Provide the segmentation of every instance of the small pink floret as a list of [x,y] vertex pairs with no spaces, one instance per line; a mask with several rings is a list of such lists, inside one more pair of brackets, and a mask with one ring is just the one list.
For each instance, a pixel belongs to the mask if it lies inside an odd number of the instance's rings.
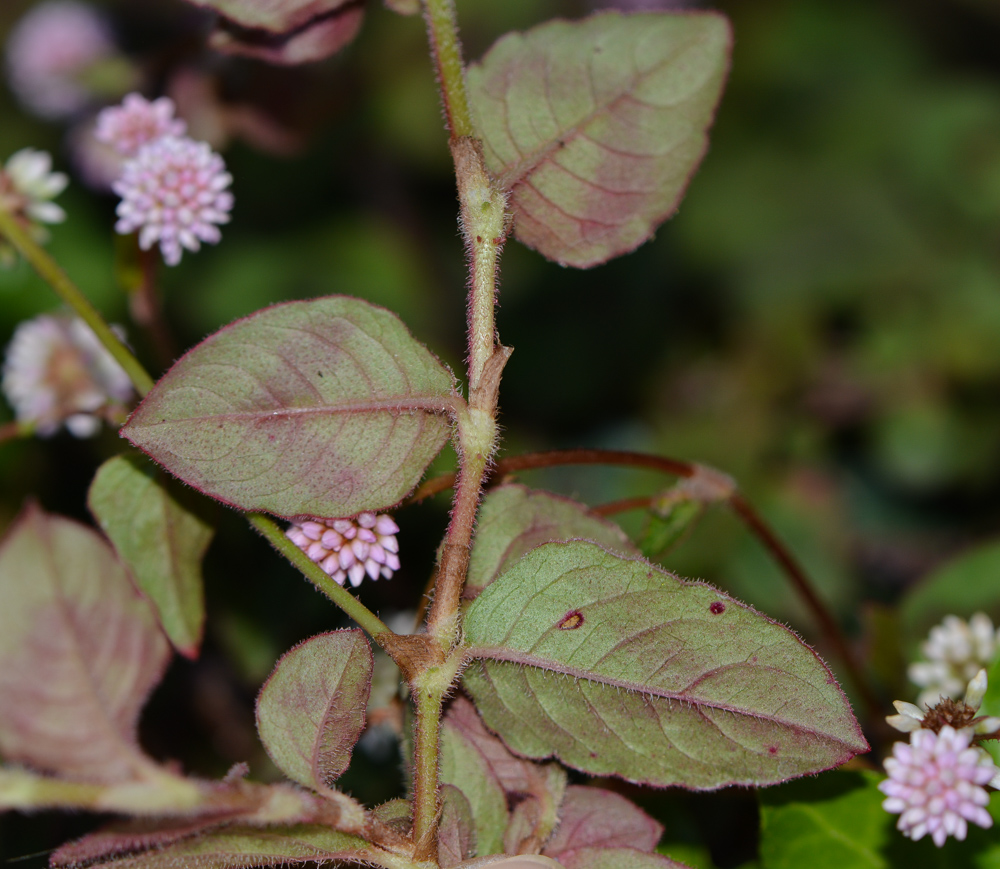
[[896,827],[910,838],[918,840],[928,833],[939,848],[950,835],[962,841],[966,838],[968,821],[984,828],[992,827],[992,819],[985,807],[989,802],[989,794],[984,788],[998,771],[986,751],[971,745],[972,732],[944,726],[938,734],[924,728],[911,733],[911,743],[896,743],[892,756],[884,761],[888,777],[878,788],[888,797],[882,804],[886,811],[900,815]]
[[348,581],[354,587],[358,587],[367,575],[370,579],[389,578],[401,567],[398,556],[397,525],[388,515],[366,512],[352,519],[310,520],[289,526],[286,535],[341,586]]
[[217,244],[221,237],[218,225],[227,223],[233,203],[232,194],[226,190],[232,182],[221,157],[210,149],[209,144],[181,137],[168,136],[143,145],[134,158],[126,162],[120,178],[112,188],[122,199],[117,211],[116,231],[122,234],[138,231],[140,248],[147,250],[158,243],[165,262],[169,265],[179,264],[184,249],[198,251],[202,242]]
[[134,157],[143,145],[164,137],[182,137],[186,131],[186,123],[174,117],[175,109],[174,102],[165,96],[150,102],[138,93],[131,93],[125,96],[121,105],[106,108],[99,113],[93,134],[97,140],[116,149],[118,153],[126,157]]

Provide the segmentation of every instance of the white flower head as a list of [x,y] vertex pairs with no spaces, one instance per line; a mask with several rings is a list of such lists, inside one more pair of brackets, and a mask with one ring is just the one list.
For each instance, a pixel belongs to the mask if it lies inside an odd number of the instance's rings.
[[25,147],[11,156],[0,170],[0,208],[24,219],[42,223],[60,223],[66,216],[62,208],[50,201],[64,190],[68,183],[68,178],[64,173],[52,172],[52,157],[46,152]]
[[291,525],[285,534],[341,586],[348,580],[354,588],[359,586],[366,575],[373,580],[381,577],[389,579],[400,566],[398,554],[399,548],[396,535],[400,529],[389,515],[364,512],[353,518],[330,520],[313,520]]
[[975,613],[968,622],[954,615],[947,615],[941,624],[931,629],[928,639],[921,646],[926,661],[912,664],[908,669],[909,678],[922,689],[918,701],[921,706],[933,706],[942,696],[956,699],[962,696],[967,686],[980,670],[989,667],[1000,649],[1000,633],[995,629],[989,617],[982,613]]
[[888,777],[878,788],[888,797],[882,804],[885,811],[900,815],[896,827],[911,839],[918,840],[929,833],[937,846],[941,847],[949,835],[961,840],[965,839],[969,822],[984,828],[992,827],[992,819],[985,807],[989,802],[989,794],[984,788],[999,771],[988,754],[980,748],[971,745],[972,733],[968,730],[956,730],[946,724],[938,733],[925,729],[918,729],[911,733],[909,744],[898,742],[894,745],[893,756],[884,761]]
[[74,0],[49,0],[33,7],[12,29],[6,44],[6,56],[8,79],[11,89],[28,111],[47,119],[57,119],[71,116],[86,106],[92,97],[82,77],[95,63],[113,56],[116,51],[110,29],[105,20],[93,6]]
[[146,251],[158,243],[165,262],[171,266],[179,263],[184,249],[199,251],[201,242],[216,243],[222,238],[218,226],[227,223],[234,198],[227,189],[232,181],[222,159],[207,143],[194,141],[185,137],[166,136],[149,142],[140,147],[135,157],[125,163],[120,177],[112,188],[122,199],[117,208],[116,232],[123,234],[139,231],[139,246]]
[[77,318],[66,315],[41,315],[18,326],[8,347],[3,367],[2,388],[20,423],[31,427],[42,436],[52,436],[63,424],[76,437],[88,437],[98,432],[102,418],[122,413],[132,394],[132,385],[128,377],[86,324]]

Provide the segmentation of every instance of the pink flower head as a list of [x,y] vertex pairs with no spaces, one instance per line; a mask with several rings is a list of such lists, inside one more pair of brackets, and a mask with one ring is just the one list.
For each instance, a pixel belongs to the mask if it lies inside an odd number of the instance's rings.
[[314,520],[291,525],[286,535],[341,586],[348,578],[353,587],[358,587],[366,575],[373,580],[379,577],[390,578],[400,567],[396,535],[399,528],[389,515],[365,512],[352,519]]
[[42,436],[52,436],[63,424],[76,437],[89,437],[97,432],[102,418],[124,414],[126,402],[132,397],[132,385],[126,374],[83,321],[66,315],[42,315],[18,325],[8,349],[3,367],[2,387],[20,423],[31,427]]
[[27,109],[44,118],[57,119],[74,114],[88,104],[91,95],[82,80],[83,73],[96,62],[115,54],[115,46],[107,23],[92,6],[73,0],[51,0],[39,4],[22,17],[12,30],[6,44],[6,59],[10,87]]
[[226,172],[223,159],[206,144],[182,137],[167,136],[147,143],[141,147],[135,157],[127,161],[113,189],[122,199],[117,209],[116,231],[122,235],[139,230],[139,246],[146,251],[158,242],[166,264],[178,265],[184,248],[193,251],[199,250],[201,242],[216,243],[222,238],[217,225],[227,223],[233,203],[232,194],[225,189],[232,183],[232,176]]
[[946,724],[936,735],[932,730],[918,729],[911,733],[910,744],[898,742],[894,745],[893,756],[884,762],[889,777],[878,786],[887,797],[882,805],[887,812],[901,814],[896,827],[914,841],[929,833],[937,846],[941,848],[949,834],[962,841],[967,835],[967,822],[972,822],[984,828],[992,827],[992,818],[984,808],[989,802],[989,795],[983,786],[991,781],[998,771],[987,752],[970,744],[973,734],[969,729],[956,730]]
[[125,96],[121,105],[105,108],[98,114],[94,134],[97,140],[113,147],[124,157],[135,157],[143,144],[168,136],[181,137],[186,133],[186,123],[174,117],[175,107],[173,101],[165,96],[150,102],[138,93],[131,93]]

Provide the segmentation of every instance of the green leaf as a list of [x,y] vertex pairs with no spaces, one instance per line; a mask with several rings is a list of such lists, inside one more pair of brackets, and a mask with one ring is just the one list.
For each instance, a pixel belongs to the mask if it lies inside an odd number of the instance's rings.
[[543,491],[535,491],[515,483],[492,489],[485,498],[479,514],[476,534],[471,554],[466,589],[467,596],[475,596],[501,572],[530,550],[543,543],[560,540],[585,539],[594,541],[613,551],[625,554],[639,554],[625,533],[615,524],[590,513],[586,505]]
[[257,726],[265,748],[276,765],[294,781],[320,791],[326,790],[348,767],[352,750],[364,727],[373,666],[372,652],[361,630],[351,629],[322,634],[308,639],[285,654],[260,692],[257,703]]
[[287,517],[339,518],[395,505],[411,490],[449,436],[446,414],[455,400],[452,375],[411,335],[392,313],[349,297],[329,297],[275,306],[230,325],[193,348],[172,367],[132,415],[121,433],[172,473],[207,494],[245,510],[268,512]]
[[607,11],[576,22],[550,21],[523,34],[511,33],[501,38],[468,74],[470,100],[484,145],[487,166],[510,191],[517,238],[559,264],[588,268],[632,250],[650,238],[657,226],[675,211],[688,182],[707,147],[707,132],[720,96],[728,64],[731,36],[728,22],[721,15],[654,13],[627,15]]
[[793,633],[708,585],[684,581],[641,560],[626,560],[583,541],[545,544],[533,550],[494,581],[468,608],[465,631],[472,663],[463,679],[486,723],[516,753],[534,758],[555,757],[582,771],[656,785],[708,789],[730,784],[766,784],[833,767],[868,748],[847,702],[830,671]]
[[[894,828],[898,816],[886,813],[881,807],[884,796],[876,787],[885,776],[869,771],[834,771],[817,778],[803,780],[760,792],[761,808],[760,856],[762,869],[875,869],[935,869],[968,869],[1000,866],[1000,847],[994,833],[970,824],[967,839],[963,842],[949,840],[943,848],[937,848],[929,837],[913,843]],[[995,800],[990,812],[996,821],[1000,816]]]
[[88,505],[98,523],[130,570],[137,584],[153,603],[166,634],[178,651],[190,658],[196,657],[201,643],[205,614],[201,561],[213,535],[212,527],[185,505],[187,493],[169,482],[160,474],[143,467],[136,458],[119,456],[106,462],[99,468],[88,493]]
[[92,869],[174,869],[181,866],[203,869],[236,869],[312,862],[325,863],[340,859],[363,860],[369,844],[363,839],[333,830],[323,825],[304,824],[285,828],[231,827],[177,843],[166,847],[139,853],[94,865]]
[[914,645],[926,637],[931,627],[940,622],[944,615],[953,614],[966,619],[978,611],[988,613],[996,624],[1000,619],[1000,584],[996,581],[1000,573],[1000,540],[970,549],[935,570],[907,594],[900,609],[900,617],[905,639]]
[[88,782],[109,783],[132,780],[148,775],[154,764],[138,747],[136,733],[139,714],[151,689],[159,682],[171,653],[149,603],[139,595],[110,546],[92,529],[29,505],[0,544],[0,753],[7,760]]
[[650,510],[644,532],[639,543],[643,555],[649,558],[660,557],[678,545],[691,530],[696,522],[705,513],[705,503],[683,496],[667,501],[671,493],[667,493],[659,510]]

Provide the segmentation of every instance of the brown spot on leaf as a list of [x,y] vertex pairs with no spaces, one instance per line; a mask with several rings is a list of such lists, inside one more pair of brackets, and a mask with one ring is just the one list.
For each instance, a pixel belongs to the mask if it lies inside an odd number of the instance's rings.
[[562,630],[573,630],[578,628],[584,623],[585,619],[582,613],[577,609],[566,614],[558,623],[557,627]]
[[712,614],[717,615],[721,614],[725,611],[726,607],[725,603],[721,601],[716,601],[710,604],[709,609]]
[[769,746],[768,749],[769,754],[774,755],[778,754],[778,747],[776,746]]

